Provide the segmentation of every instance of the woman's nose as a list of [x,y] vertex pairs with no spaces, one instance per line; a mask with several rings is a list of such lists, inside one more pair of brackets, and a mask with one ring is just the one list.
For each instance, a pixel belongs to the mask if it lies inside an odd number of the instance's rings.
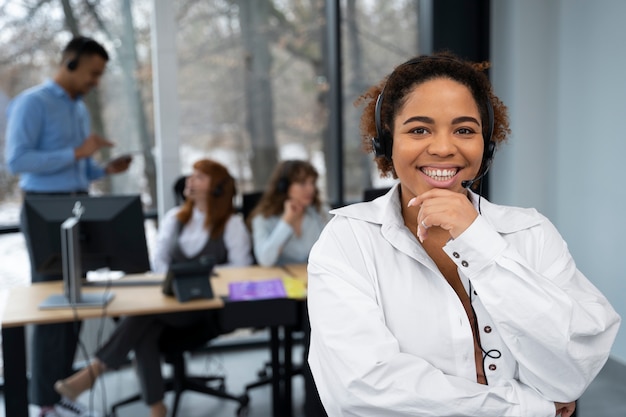
[[431,142],[428,147],[428,151],[430,154],[437,155],[442,157],[449,156],[454,154],[456,148],[453,141],[453,137],[447,133],[441,133],[433,136]]

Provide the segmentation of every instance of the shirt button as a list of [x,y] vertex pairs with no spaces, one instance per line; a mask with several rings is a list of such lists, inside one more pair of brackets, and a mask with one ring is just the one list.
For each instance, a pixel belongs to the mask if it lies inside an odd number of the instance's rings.
[[457,258],[457,260],[460,256],[458,252],[453,252],[453,257]]
[[468,265],[469,265],[467,261],[463,260],[461,263],[462,266],[464,267],[468,267]]
[[490,364],[489,366],[489,370],[494,371],[498,368],[497,367],[495,364]]
[[492,329],[490,326],[485,326],[484,329],[485,333],[491,333]]

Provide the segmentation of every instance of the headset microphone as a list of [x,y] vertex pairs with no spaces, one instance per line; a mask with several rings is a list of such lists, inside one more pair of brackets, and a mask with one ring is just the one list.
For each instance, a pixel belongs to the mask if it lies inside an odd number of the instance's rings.
[[487,170],[484,171],[484,172],[475,178],[470,180],[463,180],[461,183],[462,187],[468,189],[472,187],[474,183],[480,180],[487,174]]
[[480,171],[478,176],[473,179],[469,180],[463,180],[461,183],[462,187],[467,189],[472,188],[473,184],[485,177],[491,166],[496,148],[495,142],[492,141],[490,136],[489,141],[487,146],[484,151],[483,158]]

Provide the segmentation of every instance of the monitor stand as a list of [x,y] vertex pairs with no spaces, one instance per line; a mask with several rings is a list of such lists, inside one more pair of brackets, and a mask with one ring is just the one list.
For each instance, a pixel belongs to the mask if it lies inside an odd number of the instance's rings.
[[65,294],[53,294],[43,301],[39,306],[40,309],[76,308],[101,308],[107,305],[114,297],[114,293],[110,292],[97,292],[82,293],[79,300],[74,302],[67,298]]
[[51,295],[39,305],[39,309],[74,308],[101,308],[107,305],[113,299],[114,294],[109,291],[93,293],[95,292],[84,293],[81,291],[82,279],[82,269],[80,239],[80,216],[67,218],[61,225],[61,249],[63,273],[63,279],[64,293]]

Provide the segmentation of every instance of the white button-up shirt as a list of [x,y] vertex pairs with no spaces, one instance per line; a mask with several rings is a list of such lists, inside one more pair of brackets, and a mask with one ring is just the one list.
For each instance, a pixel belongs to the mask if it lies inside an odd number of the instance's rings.
[[[334,216],[311,251],[308,269],[308,305],[312,331],[309,363],[322,401],[329,416],[400,416],[555,417],[555,402],[568,402],[578,399],[606,361],[621,320],[602,294],[578,271],[565,243],[553,225],[535,210],[500,206],[481,199],[481,214],[464,233],[444,246],[444,250],[457,265],[460,277],[471,298],[478,324],[488,386],[477,383],[473,338],[468,317],[459,298],[402,219],[398,186],[374,202],[356,204],[333,211]],[[476,207],[478,198],[473,192],[471,197]]]

